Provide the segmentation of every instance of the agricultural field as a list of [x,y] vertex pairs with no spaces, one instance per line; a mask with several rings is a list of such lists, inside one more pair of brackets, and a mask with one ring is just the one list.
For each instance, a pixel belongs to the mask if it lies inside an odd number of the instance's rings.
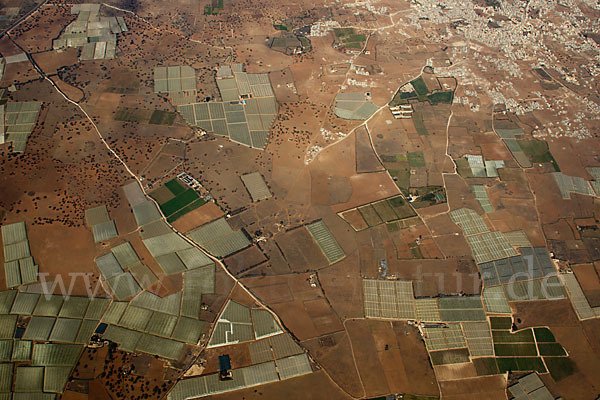
[[560,169],[556,161],[549,150],[547,143],[543,141],[534,139],[528,140],[524,139],[517,142],[523,151],[530,159],[532,163],[550,163],[556,172],[560,172]]
[[356,33],[355,28],[337,28],[333,30],[335,37],[341,44],[343,46],[348,49],[362,49],[363,45],[366,40],[366,35],[360,33]]
[[193,189],[185,187],[178,179],[174,179],[167,182],[162,186],[151,192],[150,196],[159,203],[159,207],[169,222],[173,222],[201,206],[207,202]]
[[[400,87],[388,105],[394,107],[403,104],[407,104],[412,101],[417,101],[422,102],[426,101],[433,105],[442,104],[449,104],[453,101],[454,91],[449,88],[442,89],[439,83],[435,79],[435,88],[429,88],[422,75],[411,81]],[[434,86],[430,82],[430,86]]]
[[0,358],[0,399],[290,399],[359,399],[468,400],[522,398],[596,399],[600,391],[600,181],[598,5],[594,1],[538,2],[432,0],[380,2],[184,1],[53,2],[5,0],[0,8]]

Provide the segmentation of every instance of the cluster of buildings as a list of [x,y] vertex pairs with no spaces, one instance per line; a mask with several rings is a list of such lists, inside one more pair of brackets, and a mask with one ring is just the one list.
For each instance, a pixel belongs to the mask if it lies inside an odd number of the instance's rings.
[[116,50],[117,34],[126,32],[128,29],[122,16],[114,17],[103,17],[99,16],[100,4],[92,4],[86,3],[72,5],[71,14],[77,15],[77,19],[67,26],[61,36],[53,41],[53,49],[60,50],[72,47],[81,48],[80,60],[114,59]]
[[412,110],[412,105],[408,104],[401,104],[399,105],[390,107],[390,110],[393,115],[395,119],[408,119],[412,118],[413,108]]

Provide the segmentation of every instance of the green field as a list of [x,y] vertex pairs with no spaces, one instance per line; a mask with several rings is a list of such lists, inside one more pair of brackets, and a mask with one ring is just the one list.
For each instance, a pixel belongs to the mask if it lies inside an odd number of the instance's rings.
[[435,351],[430,352],[431,361],[433,365],[439,365],[459,363],[469,362],[469,353],[467,349],[453,349],[449,350]]
[[401,197],[399,196],[388,200],[388,202],[393,209],[399,219],[403,219],[411,217],[416,215],[416,214],[408,202],[407,202]]
[[139,122],[148,121],[151,115],[151,111],[149,110],[140,109],[125,107],[116,110],[114,120],[118,121],[129,122]]
[[523,139],[517,141],[524,153],[528,156],[532,163],[552,163],[556,172],[560,171],[558,164],[549,150],[548,144],[544,141],[535,139]]
[[399,219],[390,204],[386,201],[380,201],[375,203],[371,203],[371,204],[377,213],[381,218],[385,222],[389,222]]
[[534,339],[533,334],[531,328],[526,330],[521,331],[514,333],[509,332],[511,331],[500,331],[496,330],[492,332],[493,336],[494,343],[534,343]]
[[358,208],[359,213],[360,213],[369,226],[375,226],[380,224],[383,223],[383,222],[373,207],[369,204],[370,205],[363,206]]
[[414,188],[410,188],[408,192],[412,195],[419,197],[410,204],[416,209],[431,206],[437,204],[442,204],[447,202],[445,190],[443,186],[425,186],[427,187]]
[[168,222],[172,222],[191,211],[206,203],[193,189],[187,188],[180,183],[178,179],[173,179],[163,184],[175,197],[159,205],[161,210],[166,217]]
[[397,186],[402,189],[408,189],[410,182],[410,173],[409,164],[406,155],[402,154],[400,155],[382,155],[381,158],[385,167],[388,171],[394,180]]
[[409,99],[415,99],[417,98],[417,94],[413,91],[407,92],[401,90],[401,89],[404,85],[398,89],[398,90],[391,101],[390,100],[389,106],[392,107],[396,106],[400,104],[407,104]]
[[159,110],[154,110],[149,120],[149,124],[164,125],[172,125],[176,117],[176,113],[174,112],[165,111]]
[[397,161],[397,157],[392,155],[381,155],[380,157],[383,162],[389,162],[387,163],[395,162]]
[[354,28],[334,28],[333,31],[336,37],[340,38],[349,37],[349,36],[354,34],[355,33]]
[[217,15],[219,11],[223,9],[223,0],[218,0],[217,5],[209,6],[205,6],[204,9],[204,15]]
[[577,371],[575,363],[567,357],[544,357],[544,362],[545,362],[552,377],[557,382],[571,375]]
[[175,196],[177,196],[186,191],[186,188],[180,183],[178,179],[173,179],[164,184]]
[[424,157],[423,152],[417,151],[419,152],[410,152],[407,154],[408,162],[410,167],[425,167],[426,165]]
[[273,25],[274,29],[282,31],[288,31],[288,27],[286,25],[280,24],[275,24]]
[[420,76],[414,80],[410,82],[415,90],[418,96],[423,96],[428,95],[429,91],[423,79]]
[[556,342],[555,336],[553,334],[548,328],[534,328],[535,338],[538,343],[543,342],[550,342],[548,343]]
[[540,355],[545,356],[566,356],[566,353],[563,347],[558,343],[538,343],[538,347]]
[[347,48],[359,49],[363,47],[363,44],[366,40],[366,36],[362,34],[356,34],[354,28],[336,28],[333,30],[337,39]]
[[458,158],[460,159],[455,159],[454,161],[456,165],[458,174],[462,177],[468,178],[472,178],[473,174],[467,159],[465,158]]
[[111,93],[128,94],[132,94],[137,92],[139,88],[125,87],[108,87],[105,91]]
[[490,317],[491,329],[501,329],[505,330],[507,329],[511,329],[512,325],[512,318],[508,317]]
[[391,169],[388,171],[394,180],[397,186],[401,189],[408,189],[408,188],[410,184],[410,173],[409,169],[405,168],[403,169],[395,170],[391,170]]
[[498,358],[496,359],[498,367],[500,373],[504,373],[508,371],[536,371],[540,373],[546,373],[546,368],[545,368],[541,358],[537,357],[521,358],[516,357],[514,358]]
[[353,33],[341,40],[345,43],[352,42],[362,42],[366,41],[366,36],[362,34],[355,34]]
[[413,123],[418,134],[424,136],[430,135],[429,134],[424,123],[423,117],[421,112],[413,112],[412,117]]
[[166,216],[169,216],[182,209],[199,198],[199,196],[194,190],[190,188],[184,192],[172,199],[160,205],[161,209]]
[[478,376],[491,375],[499,374],[498,366],[495,358],[476,358],[472,360],[476,370]]
[[499,343],[494,344],[495,352],[496,356],[500,357],[505,356],[537,356],[537,349],[534,343]]
[[453,91],[443,91],[439,92],[433,93],[427,96],[427,98],[433,105],[442,103],[446,104],[450,104],[452,103],[453,95]]
[[151,124],[172,125],[177,113],[159,110],[149,110],[124,107],[117,109],[114,116],[114,120],[126,122],[148,122]]
[[203,199],[199,197],[198,199],[189,204],[185,207],[169,216],[167,219],[168,222],[173,222],[184,215],[205,204],[207,202]]
[[358,42],[349,42],[344,44],[346,48],[355,49],[360,49],[363,47],[362,43]]
[[307,38],[303,36],[299,36],[298,39],[301,43],[302,47],[302,50],[306,52],[312,50],[312,46],[311,41]]
[[416,243],[409,243],[408,246],[411,251],[412,257],[412,258],[417,259],[423,259],[424,257],[420,248]]

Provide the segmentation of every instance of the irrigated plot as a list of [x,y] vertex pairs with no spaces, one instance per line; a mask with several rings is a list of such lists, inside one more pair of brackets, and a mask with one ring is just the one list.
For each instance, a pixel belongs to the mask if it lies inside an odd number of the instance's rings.
[[307,225],[305,225],[323,252],[331,265],[345,257],[345,254],[323,221],[321,220]]
[[414,319],[415,315],[414,294],[413,295],[412,281],[390,281],[363,279],[363,292],[365,317],[378,318],[407,319]]

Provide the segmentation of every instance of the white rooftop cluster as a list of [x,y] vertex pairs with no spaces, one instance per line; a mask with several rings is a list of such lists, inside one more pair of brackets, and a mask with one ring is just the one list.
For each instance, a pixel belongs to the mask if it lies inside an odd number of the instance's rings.
[[335,21],[319,21],[311,26],[310,36],[317,37],[322,37],[327,35],[329,31],[333,30],[335,28],[339,28],[340,26],[339,22]]
[[72,5],[71,14],[77,15],[77,19],[67,26],[60,38],[53,41],[53,49],[59,50],[71,47],[82,47],[80,58],[81,60],[104,59],[112,59],[115,57],[117,34],[128,31],[128,29],[122,16],[114,17],[99,17],[100,4],[86,4]]

